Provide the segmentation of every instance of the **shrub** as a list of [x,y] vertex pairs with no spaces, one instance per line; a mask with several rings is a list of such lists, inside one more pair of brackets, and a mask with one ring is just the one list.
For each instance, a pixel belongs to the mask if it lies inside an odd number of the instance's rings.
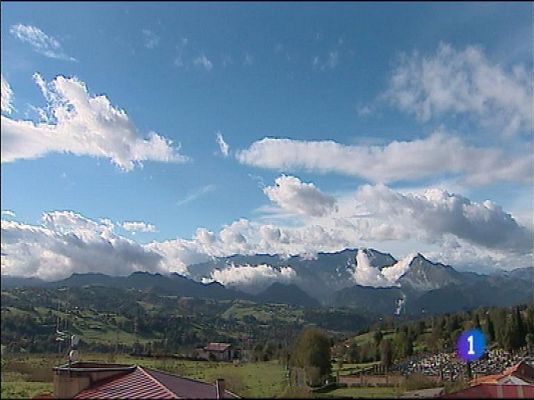
[[424,375],[420,374],[410,374],[406,379],[404,383],[404,388],[406,391],[413,390],[427,389],[439,386],[438,382]]

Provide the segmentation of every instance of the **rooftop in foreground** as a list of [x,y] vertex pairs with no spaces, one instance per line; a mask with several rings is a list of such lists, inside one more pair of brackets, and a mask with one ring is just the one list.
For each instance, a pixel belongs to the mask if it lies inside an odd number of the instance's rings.
[[182,398],[197,399],[238,398],[238,396],[224,388],[224,380],[218,379],[215,384],[211,384],[135,365],[112,364],[93,362],[75,362],[70,365],[67,364],[54,368],[54,397],[59,398],[90,399],[178,399]]

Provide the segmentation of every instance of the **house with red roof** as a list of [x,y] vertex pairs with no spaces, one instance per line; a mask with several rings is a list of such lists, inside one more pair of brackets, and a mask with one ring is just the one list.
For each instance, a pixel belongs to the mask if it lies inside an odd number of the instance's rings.
[[514,366],[505,370],[502,374],[490,375],[478,377],[474,379],[470,382],[471,386],[468,388],[442,396],[442,398],[493,398],[497,399],[518,398],[523,398],[534,399],[534,367],[524,360]]
[[224,379],[217,379],[214,384],[199,381],[135,365],[114,364],[91,362],[74,362],[54,368],[54,398],[69,399],[206,399],[240,398],[237,395],[225,389]]

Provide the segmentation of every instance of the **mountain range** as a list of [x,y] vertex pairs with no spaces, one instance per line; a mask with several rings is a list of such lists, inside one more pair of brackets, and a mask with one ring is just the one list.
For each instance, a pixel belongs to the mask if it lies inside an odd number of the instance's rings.
[[[208,262],[187,267],[190,273],[188,277],[173,273],[166,275],[143,272],[135,272],[128,276],[110,276],[98,273],[74,274],[63,280],[49,282],[34,278],[2,276],[1,289],[17,287],[38,287],[51,288],[96,285],[108,287],[134,288],[169,295],[209,298],[219,300],[243,299],[263,303],[280,303],[311,308],[326,307],[352,308],[375,314],[404,314],[415,315],[451,312],[483,306],[507,306],[534,301],[534,267],[524,268],[487,275],[458,271],[450,266],[430,261],[421,254],[411,255],[401,260],[397,260],[389,254],[372,249],[348,249],[335,253],[319,253],[314,259],[294,256],[288,258],[275,255],[236,255],[228,257],[214,258]],[[261,275],[256,279],[230,281],[224,286],[218,282],[202,283],[212,278],[215,270],[224,271],[229,276],[238,275],[244,265],[251,272],[269,269],[268,279]],[[291,270],[291,274],[281,275],[283,268]]]

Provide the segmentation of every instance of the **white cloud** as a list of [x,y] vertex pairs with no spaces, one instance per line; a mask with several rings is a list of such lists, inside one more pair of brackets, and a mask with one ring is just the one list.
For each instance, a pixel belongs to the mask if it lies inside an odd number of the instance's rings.
[[290,267],[284,267],[276,268],[269,265],[261,264],[263,265],[232,265],[222,269],[216,269],[211,272],[211,278],[216,281],[226,286],[238,286],[242,289],[254,292],[258,292],[275,282],[290,283],[295,280],[297,275],[294,269]]
[[[339,210],[332,216],[328,214],[321,217],[297,218],[298,224],[291,226],[240,219],[214,232],[199,227],[191,239],[180,238],[141,245],[114,232],[116,224],[106,219],[92,220],[73,212],[65,211],[44,213],[40,226],[2,220],[2,274],[33,276],[49,279],[64,277],[74,272],[102,272],[112,274],[127,274],[137,270],[156,272],[178,272],[184,275],[199,276],[189,265],[235,254],[278,254],[282,256],[297,255],[312,257],[319,252],[331,252],[353,247],[371,247],[387,251],[394,246],[402,253],[422,251],[431,259],[465,269],[483,272],[490,266],[506,269],[531,265],[532,249],[532,232],[521,226],[508,214],[499,207],[489,202],[477,203],[466,198],[439,190],[403,194],[381,186],[364,186],[354,194],[335,199]],[[391,266],[380,270],[374,269],[360,257],[354,272],[354,281],[363,285],[392,286],[407,269],[413,254]],[[222,282],[239,281],[258,273],[246,269],[235,271],[240,278],[233,278],[232,270],[213,277]],[[277,272],[265,270],[261,279],[272,276],[282,279]]]
[[411,253],[393,265],[382,269],[381,272],[386,279],[391,282],[396,283],[398,279],[404,275],[409,269],[410,264],[414,258],[418,254],[414,253]]
[[426,121],[446,113],[461,114],[475,118],[485,126],[493,126],[507,134],[512,134],[521,130],[531,131],[531,115],[532,93],[531,76],[521,64],[513,67],[511,71],[506,71],[501,65],[491,63],[479,47],[469,46],[462,50],[456,50],[451,45],[441,43],[434,55],[423,56],[416,52],[409,55],[403,54],[398,65],[394,70],[386,96],[390,101],[402,110],[415,114],[422,121]]
[[160,37],[150,30],[148,29],[144,29],[142,30],[144,41],[144,46],[149,49],[152,49],[158,46],[160,39]]
[[373,216],[386,220],[393,224],[400,224],[404,226],[422,230],[426,233],[428,242],[442,240],[445,235],[449,234],[478,246],[506,252],[527,253],[532,252],[532,232],[520,225],[510,214],[503,211],[501,207],[489,201],[481,203],[474,202],[465,197],[456,194],[452,194],[440,189],[429,189],[423,195],[417,194],[403,194],[392,190],[382,185],[374,186],[365,185],[359,189],[356,198]]
[[213,63],[204,55],[202,55],[193,60],[193,64],[197,66],[202,67],[207,71],[211,71],[213,67]]
[[[446,264],[451,265],[457,269],[473,271],[479,273],[488,273],[500,270],[511,270],[516,268],[532,266],[532,248],[529,252],[521,254],[515,254],[497,249],[490,249],[476,245],[468,241],[456,237],[452,235],[445,235],[437,249],[425,252],[425,254],[429,259]],[[534,237],[531,236],[531,243],[534,243]]]
[[13,96],[13,92],[10,86],[3,76],[2,74],[1,77],[1,111],[4,113],[9,114],[13,111],[12,100]]
[[71,61],[77,61],[76,59],[65,54],[59,41],[53,37],[46,34],[37,27],[29,25],[18,24],[10,27],[10,33],[23,42],[30,44],[36,52],[49,58]]
[[155,225],[147,223],[140,221],[141,222],[131,221],[125,221],[122,225],[123,229],[133,233],[141,232],[146,233],[152,233],[157,231]]
[[185,197],[177,202],[177,206],[182,206],[191,202],[195,200],[205,194],[212,192],[216,189],[216,186],[212,184],[211,184],[204,186],[190,193]]
[[14,211],[10,210],[1,210],[1,214],[4,215],[11,217],[16,217],[16,215]]
[[336,201],[334,197],[325,194],[315,187],[314,183],[303,183],[297,177],[283,175],[275,180],[275,186],[264,187],[263,191],[269,199],[284,210],[294,213],[312,216],[324,216],[336,210]]
[[380,287],[387,287],[394,286],[394,282],[392,282],[385,277],[378,268],[373,267],[370,263],[369,259],[365,252],[359,249],[357,253],[356,260],[356,264],[354,268],[353,277],[354,281],[359,285],[365,286]]
[[528,183],[532,178],[532,155],[529,151],[525,155],[507,158],[500,149],[468,146],[463,141],[456,137],[438,132],[426,138],[410,141],[394,141],[384,146],[353,146],[343,145],[333,141],[307,141],[287,139],[267,138],[254,142],[250,147],[236,153],[237,160],[242,164],[288,172],[303,170],[324,173],[335,173],[360,177],[372,182],[381,183],[400,181],[410,181],[450,174],[462,177],[468,185],[482,185],[499,181],[516,181]]
[[179,163],[186,162],[188,158],[178,153],[179,147],[173,147],[171,141],[152,131],[146,139],[139,137],[137,131],[124,110],[113,107],[108,98],[103,95],[91,97],[85,84],[77,79],[58,76],[50,83],[45,83],[41,76],[36,73],[35,80],[47,100],[49,113],[47,121],[36,123],[1,116],[2,162],[12,162],[18,159],[31,159],[41,157],[49,153],[60,152],[96,157],[107,157],[116,165],[126,171],[132,170],[136,164],[142,165],[143,161],[175,162]]
[[228,157],[229,155],[229,146],[225,141],[221,132],[217,132],[216,137],[217,145],[218,143],[221,154],[225,157]]
[[98,222],[86,218],[74,212],[60,211],[43,214],[42,225],[28,225],[13,221],[1,221],[2,238],[1,247],[3,253],[2,262],[2,274],[22,276],[35,276],[45,279],[58,279],[66,277],[73,273],[98,272],[114,275],[125,275],[138,270],[156,272],[165,272],[161,264],[162,256],[126,238],[116,235],[113,231],[113,224],[106,220]]

